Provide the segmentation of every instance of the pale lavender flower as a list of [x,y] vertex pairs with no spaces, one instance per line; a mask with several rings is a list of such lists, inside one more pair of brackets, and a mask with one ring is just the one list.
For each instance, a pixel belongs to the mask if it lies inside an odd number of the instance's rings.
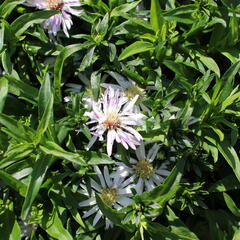
[[138,99],[138,95],[136,96],[130,101],[124,96],[123,92],[117,89],[109,88],[105,90],[105,91],[101,99],[97,102],[92,102],[92,111],[84,114],[92,119],[86,124],[97,124],[90,129],[93,135],[93,137],[89,143],[88,148],[89,149],[99,137],[102,142],[105,131],[107,134],[107,153],[111,157],[113,144],[116,139],[116,143],[121,143],[126,149],[131,148],[135,150],[136,149],[136,145],[140,145],[140,141],[142,140],[142,136],[132,127],[137,126],[143,123],[142,119],[144,115],[140,113],[134,113],[133,110],[134,105]]
[[78,0],[26,0],[26,5],[34,7],[37,7],[38,9],[53,10],[60,10],[60,13],[54,15],[48,19],[44,22],[44,28],[46,28],[47,29],[49,34],[54,34],[52,35],[56,36],[58,31],[60,30],[62,25],[62,27],[64,32],[67,37],[69,37],[68,31],[71,27],[73,24],[72,19],[70,14],[74,15],[79,16],[82,11],[81,10],[77,10],[71,7],[77,7],[82,6],[82,3]]
[[143,104],[143,100],[146,98],[146,94],[145,90],[139,87],[134,81],[129,78],[126,78],[119,74],[119,73],[111,71],[107,71],[107,73],[113,77],[117,82],[120,85],[115,84],[111,84],[105,83],[101,84],[101,86],[106,88],[110,87],[121,90],[123,91],[125,95],[129,100],[133,99],[136,95],[138,95],[138,99],[136,103],[133,108],[134,112],[147,111],[145,112],[151,113],[150,109]]
[[160,148],[160,145],[155,143],[151,149],[149,150],[146,156],[145,149],[145,144],[142,142],[140,146],[137,148],[136,152],[137,160],[131,157],[129,161],[131,166],[127,166],[124,162],[117,162],[118,167],[116,172],[112,174],[112,177],[118,177],[120,176],[124,178],[128,176],[130,180],[136,182],[135,187],[137,194],[141,194],[145,191],[151,191],[155,187],[159,185],[164,181],[164,177],[168,176],[170,172],[167,170],[167,166],[166,162],[162,163],[159,168],[156,168],[155,164],[153,163],[155,159]]
[[[115,178],[113,179],[109,173],[108,167],[104,166],[103,174],[101,171],[96,165],[94,169],[99,181],[96,181],[92,178],[90,178],[90,186],[85,184],[80,184],[81,190],[78,191],[89,198],[79,203],[79,207],[91,207],[90,209],[84,212],[83,218],[86,218],[94,214],[95,214],[93,221],[93,226],[95,226],[100,219],[104,217],[104,216],[97,204],[96,197],[97,194],[108,207],[114,208],[118,210],[132,202],[132,195],[130,181],[128,180],[124,180],[121,178]],[[107,229],[109,226],[113,226],[113,223],[109,219],[105,217],[105,221]],[[91,190],[89,193],[89,189]]]

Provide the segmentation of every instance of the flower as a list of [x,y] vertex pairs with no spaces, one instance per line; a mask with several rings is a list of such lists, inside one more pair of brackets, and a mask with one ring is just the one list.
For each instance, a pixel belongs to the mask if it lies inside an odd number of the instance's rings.
[[[94,169],[99,181],[97,183],[94,179],[90,178],[90,187],[85,184],[80,184],[81,188],[79,192],[90,198],[79,203],[79,207],[84,207],[91,206],[91,209],[90,209],[84,213],[83,218],[87,218],[91,215],[96,214],[93,220],[93,226],[95,226],[100,219],[104,217],[102,213],[97,204],[96,198],[96,194],[99,195],[103,202],[110,207],[117,209],[121,209],[122,207],[127,205],[132,202],[131,196],[132,196],[130,181],[125,179],[125,181],[121,178],[116,177],[113,179],[109,173],[108,167],[104,165],[103,175],[99,168],[95,165]],[[107,218],[105,218],[106,228],[113,225],[111,221]],[[89,187],[92,190],[89,193]]]
[[128,99],[124,95],[119,89],[115,89],[111,88],[106,89],[104,93],[98,102],[92,102],[92,111],[84,114],[92,119],[86,124],[97,124],[90,129],[94,138],[91,139],[87,148],[88,149],[92,146],[97,139],[103,140],[103,136],[106,131],[107,133],[107,153],[111,157],[113,144],[115,140],[123,145],[126,149],[131,148],[135,150],[136,149],[136,145],[140,145],[140,141],[142,140],[142,136],[131,126],[137,126],[143,124],[142,119],[144,115],[140,113],[133,113],[133,107],[136,102],[138,98],[138,95],[128,102]]
[[155,187],[163,182],[164,177],[168,176],[170,172],[167,169],[167,163],[162,163],[160,167],[156,168],[153,163],[155,159],[160,148],[160,145],[155,143],[151,149],[149,150],[146,156],[145,149],[145,144],[142,142],[140,146],[137,148],[136,152],[137,160],[131,157],[129,163],[133,166],[128,166],[122,162],[115,163],[118,165],[117,172],[112,175],[117,178],[120,176],[124,178],[130,176],[131,181],[137,181],[135,188],[138,194],[142,194],[145,191],[151,191]]
[[142,102],[146,96],[146,94],[145,90],[141,88],[132,80],[128,78],[128,80],[116,72],[111,71],[107,71],[107,73],[113,77],[118,83],[120,85],[113,84],[109,84],[105,83],[101,84],[101,86],[106,88],[111,87],[113,88],[122,90],[128,99],[131,100],[137,95],[139,96],[134,107],[134,112],[139,112],[142,110],[147,112],[150,113],[150,109],[145,106]]
[[39,9],[54,10],[58,10],[61,12],[59,13],[54,15],[48,19],[44,22],[44,28],[46,28],[47,29],[49,34],[54,34],[52,35],[56,36],[58,31],[60,30],[62,25],[62,27],[64,32],[67,37],[69,37],[68,31],[73,23],[70,14],[78,16],[83,11],[74,9],[71,7],[78,7],[82,5],[82,3],[78,0],[27,0],[27,1],[26,5],[34,7],[36,7]]

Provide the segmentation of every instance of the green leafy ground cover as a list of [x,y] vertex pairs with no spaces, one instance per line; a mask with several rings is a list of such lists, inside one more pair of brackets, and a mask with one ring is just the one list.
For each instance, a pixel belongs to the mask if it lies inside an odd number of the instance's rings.
[[[61,30],[54,35],[49,33],[43,24],[50,17],[61,13],[61,9],[39,9],[27,6],[24,0],[2,0],[0,4],[0,230],[0,240],[36,239],[123,240],[162,240],[198,240],[240,240],[240,213],[239,190],[240,186],[239,133],[240,102],[239,80],[240,58],[240,3],[236,0],[197,0],[193,1],[161,0],[84,0],[78,10],[83,10],[79,16],[72,16],[73,25],[68,31],[69,37]],[[137,158],[134,146],[127,149],[115,139],[111,154],[109,150],[108,133],[104,132],[102,141],[97,140],[89,149],[89,141],[94,137],[89,114],[94,109],[92,102],[101,101],[107,84],[119,85],[130,103],[137,96],[135,113],[144,115],[141,123],[133,128],[142,136],[146,154],[157,148],[152,164],[148,159]],[[129,203],[116,206],[121,199],[117,187],[103,186],[101,175],[106,184],[120,176],[119,163],[128,166],[136,178],[130,184]],[[107,131],[120,128],[121,123],[116,116],[108,119]],[[160,184],[153,184],[149,178],[165,165]],[[129,82],[127,87],[120,86],[121,79]],[[97,192],[93,179],[103,188]],[[84,205],[89,198],[87,191],[95,201]],[[95,212],[85,216],[94,204]],[[138,159],[138,165],[134,168],[132,159]],[[123,181],[130,178],[131,172],[127,172]],[[140,181],[145,181],[140,192]],[[97,222],[96,215],[100,211],[101,215]],[[69,1],[56,1],[59,5]]]

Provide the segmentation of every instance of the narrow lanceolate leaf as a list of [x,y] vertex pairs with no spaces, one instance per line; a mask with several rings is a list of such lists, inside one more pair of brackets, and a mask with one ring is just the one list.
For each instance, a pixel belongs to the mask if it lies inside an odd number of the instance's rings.
[[223,196],[226,204],[229,209],[235,216],[240,217],[240,209],[238,208],[233,200],[228,194],[224,193],[223,192]]
[[237,73],[239,73],[240,67],[240,61],[237,62],[231,65],[231,67],[226,71],[221,79],[221,81],[223,85],[223,89],[221,93],[221,95],[219,101],[222,102],[231,94],[233,83],[234,85],[234,80]]
[[0,6],[0,16],[3,18],[7,18],[7,17],[18,4],[23,4],[21,3],[25,2],[25,0],[5,0]]
[[140,2],[141,1],[135,1],[131,3],[129,3],[121,4],[116,7],[111,11],[111,15],[109,16],[113,17],[117,16],[121,16],[122,12],[126,12],[124,13],[128,12],[136,7]]
[[150,21],[153,28],[156,33],[160,31],[161,31],[164,21],[163,15],[162,14],[162,10],[160,6],[160,1],[158,0],[151,0],[150,18]]
[[212,185],[210,187],[208,190],[210,192],[224,192],[232,190],[236,190],[240,189],[240,183],[234,174],[233,173],[216,182]]
[[53,116],[53,95],[50,95],[49,98],[49,100],[46,106],[45,110],[41,119],[39,123],[39,125],[37,129],[36,143],[38,143],[41,139],[41,138],[46,131],[48,127]]
[[54,238],[54,239],[69,240],[73,240],[73,239],[68,231],[64,228],[63,224],[59,215],[59,210],[55,209],[54,209],[52,214],[49,216],[45,214],[44,215],[44,216],[41,223],[40,224],[41,228],[45,230],[48,234],[50,236]]
[[1,22],[0,25],[0,53],[3,47],[4,40],[4,36],[5,26],[3,22]]
[[75,44],[67,46],[64,50],[62,50],[56,59],[56,61],[54,67],[54,90],[57,103],[62,101],[61,84],[62,78],[62,73],[65,60],[74,53],[83,49],[88,48],[94,45],[94,43],[92,42],[86,42],[82,44]]
[[10,146],[6,152],[5,151],[4,157],[0,162],[0,169],[3,169],[8,166],[21,159],[27,158],[32,152],[34,149],[33,145],[32,143],[28,143],[24,142],[24,143],[17,144]]
[[108,164],[112,164],[116,162],[112,159],[106,154],[97,152],[89,151],[83,151],[82,150],[81,155],[85,160],[88,164],[93,165]]
[[48,105],[49,100],[51,97],[52,93],[51,88],[50,77],[48,73],[46,73],[43,79],[43,81],[41,87],[39,91],[38,102],[38,114],[40,119],[43,116],[44,112]]
[[[1,227],[0,230],[0,235],[2,240],[21,240],[21,230],[17,220],[16,219],[15,213],[13,211],[13,202],[7,202],[5,210],[1,213],[0,222]],[[15,208],[16,206],[14,202]]]
[[217,64],[213,58],[209,57],[199,53],[197,53],[196,56],[198,56],[201,62],[209,69],[215,73],[216,73],[217,76],[220,77],[220,70]]
[[96,46],[94,46],[88,50],[81,63],[79,69],[79,71],[83,71],[90,66],[91,66],[94,55],[94,53]]
[[123,50],[119,57],[119,59],[120,61],[125,59],[136,54],[137,54],[148,51],[154,50],[154,47],[152,43],[144,41],[139,41],[135,42]]
[[225,140],[221,142],[217,141],[214,139],[207,136],[205,136],[206,139],[216,146],[218,150],[222,155],[232,169],[239,182],[240,182],[240,161],[237,153],[233,147],[231,146],[230,141],[225,138]]
[[171,232],[177,235],[180,239],[189,240],[199,240],[199,238],[192,232],[189,229],[175,214],[171,208],[167,206],[167,208],[166,212],[167,212],[166,216],[169,222],[171,230]]
[[41,23],[55,14],[59,13],[57,12],[59,11],[48,10],[50,11],[38,11],[31,13],[24,14],[17,18],[11,25],[13,33],[18,37],[20,37],[28,28],[34,24],[39,24]]
[[27,188],[25,184],[24,184],[20,181],[16,179],[6,172],[2,170],[0,170],[0,178],[4,183],[5,184],[9,186],[14,190],[20,194],[20,195],[24,197],[26,193]]
[[20,92],[20,97],[28,98],[30,100],[34,102],[36,102],[38,97],[38,92],[37,88],[34,87],[22,81],[17,79],[11,75],[7,75],[3,76],[8,80],[10,86],[11,86],[19,90]]
[[240,183],[240,161],[238,156],[234,148],[230,145],[228,141],[224,141],[219,143],[218,143],[217,147],[220,152],[223,156],[232,169],[239,181]]
[[17,140],[23,140],[27,141],[29,140],[27,136],[26,132],[23,126],[14,119],[2,113],[0,113],[0,123],[7,128],[8,131],[11,135],[13,137]]
[[179,160],[177,164],[173,169],[170,174],[166,179],[163,184],[158,186],[151,191],[152,192],[147,192],[143,193],[140,197],[143,201],[148,203],[153,202],[157,202],[160,206],[164,206],[165,203],[169,200],[174,197],[179,186],[179,183],[181,179],[185,165],[186,160],[186,156]]
[[4,78],[0,78],[0,113],[1,113],[4,107],[6,98],[8,93],[8,81]]
[[27,191],[23,205],[22,209],[21,216],[23,219],[26,219],[32,204],[38,193],[40,189],[46,173],[49,166],[52,164],[53,160],[52,156],[46,155],[42,153],[40,153],[37,158],[35,163],[33,167],[33,172],[32,170],[30,181],[28,186]]
[[41,150],[47,154],[49,154],[58,157],[62,159],[65,159],[74,163],[81,165],[86,165],[86,164],[84,160],[79,154],[75,153],[68,152],[55,143],[50,141],[47,141],[45,144],[40,146]]
[[98,195],[96,195],[96,200],[98,205],[104,216],[105,216],[109,219],[116,225],[121,227],[126,230],[130,232],[133,232],[135,227],[133,226],[135,225],[127,224],[123,224],[120,222],[124,219],[125,215],[124,213],[120,213],[120,212],[114,209],[113,209],[106,205]]

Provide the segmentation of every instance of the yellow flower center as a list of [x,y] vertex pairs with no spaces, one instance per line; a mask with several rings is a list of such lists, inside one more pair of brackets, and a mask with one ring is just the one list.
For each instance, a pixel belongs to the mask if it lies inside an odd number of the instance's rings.
[[137,175],[142,178],[149,179],[154,173],[155,175],[155,170],[151,163],[150,162],[143,159],[141,161],[140,159],[136,165],[135,171],[136,175]]
[[104,124],[106,128],[110,129],[119,128],[121,123],[119,117],[118,113],[114,112],[109,113],[107,114],[107,118],[104,122],[103,124]]
[[117,190],[113,188],[106,188],[101,191],[100,196],[102,200],[107,206],[111,207],[117,202],[118,196]]
[[62,0],[47,0],[47,4],[49,9],[52,10],[60,10],[62,9],[64,5],[64,1]]
[[125,91],[125,95],[127,96],[129,100],[133,99],[136,95],[139,95],[138,99],[136,103],[136,104],[140,104],[142,100],[145,96],[145,92],[144,89],[141,88],[136,85],[132,84],[132,85],[128,87]]

